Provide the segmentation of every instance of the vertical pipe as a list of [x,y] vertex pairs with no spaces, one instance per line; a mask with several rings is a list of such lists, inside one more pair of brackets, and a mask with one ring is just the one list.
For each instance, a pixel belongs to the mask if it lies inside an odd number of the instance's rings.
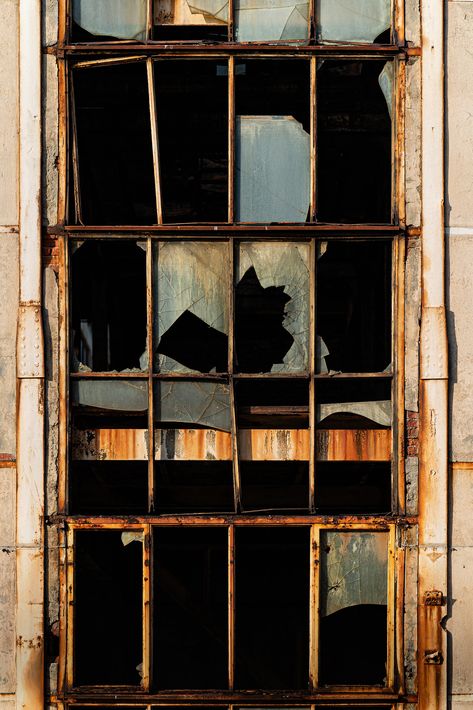
[[17,601],[17,655],[16,659],[17,683],[17,708],[43,708],[43,614],[44,610],[43,595],[44,539],[43,528],[44,506],[44,366],[41,309],[41,52],[41,0],[19,0],[20,35],[20,55],[19,59],[20,85],[19,95],[20,111],[20,222],[19,241],[20,263],[20,303],[18,316],[17,353],[18,400],[17,405]]
[[444,6],[440,0],[421,0],[422,28],[422,303],[420,353],[419,549],[418,604],[418,677],[420,710],[443,710],[447,705],[446,634],[440,624],[447,593],[447,520],[448,474],[447,425],[448,409],[448,363],[445,309],[445,264],[443,200],[444,196],[444,67],[443,63],[444,41]]

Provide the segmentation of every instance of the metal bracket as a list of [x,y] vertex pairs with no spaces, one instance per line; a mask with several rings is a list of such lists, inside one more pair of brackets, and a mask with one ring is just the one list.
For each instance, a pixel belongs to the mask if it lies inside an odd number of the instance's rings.
[[424,595],[424,606],[442,606],[444,603],[444,598],[442,592],[437,590],[432,590],[430,591],[426,591]]
[[424,664],[431,665],[443,665],[443,656],[441,650],[425,650],[424,653]]
[[17,347],[17,378],[42,378],[44,375],[44,361],[41,313],[41,308],[40,304],[31,302],[20,304],[18,314]]

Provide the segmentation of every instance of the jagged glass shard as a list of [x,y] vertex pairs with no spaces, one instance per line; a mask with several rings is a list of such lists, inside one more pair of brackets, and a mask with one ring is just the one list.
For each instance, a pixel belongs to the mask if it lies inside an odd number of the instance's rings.
[[147,0],[73,0],[72,14],[74,20],[81,28],[94,35],[113,37],[119,39],[133,39],[142,41],[146,39],[147,25]]
[[191,424],[196,424],[226,431],[230,431],[231,427],[230,398],[230,393],[228,385],[220,383],[208,382],[175,382],[163,381],[155,385],[155,398],[154,405],[155,419],[160,422]]
[[310,202],[310,137],[301,124],[291,116],[239,116],[236,120],[236,219],[240,222],[281,222],[298,223],[306,221]]
[[240,42],[281,40],[307,40],[309,36],[308,25],[308,3],[297,3],[292,0],[236,0],[235,7],[236,39]]

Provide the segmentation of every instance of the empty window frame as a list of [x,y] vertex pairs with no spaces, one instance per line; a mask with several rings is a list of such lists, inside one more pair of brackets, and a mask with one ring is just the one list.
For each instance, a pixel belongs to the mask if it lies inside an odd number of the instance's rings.
[[[94,238],[71,242],[71,369],[72,439],[69,482],[69,512],[78,514],[159,512],[168,513],[278,512],[341,514],[385,514],[397,509],[397,440],[393,435],[392,297],[399,254],[397,242],[380,238],[358,241],[343,239],[293,241],[219,239],[195,241],[175,239],[117,240]],[[95,362],[110,368],[103,371],[94,369]],[[136,366],[110,370],[116,364]]]
[[86,43],[127,41],[140,43],[148,40],[180,41],[185,40],[218,42],[235,41],[240,43],[257,42],[306,43],[315,36],[320,43],[390,44],[392,40],[393,8],[390,0],[370,0],[361,7],[353,0],[347,3],[328,0],[300,3],[293,0],[283,0],[267,5],[256,4],[250,0],[131,0],[102,0],[101,4],[89,0],[72,0],[70,34],[73,42]]
[[[395,526],[377,523],[347,525],[341,530],[332,525],[296,524],[289,518],[267,524],[246,520],[231,526],[216,518],[184,525],[162,520],[137,525],[70,523],[68,537],[68,604],[69,642],[68,689],[75,692],[144,692],[157,696],[172,689],[200,694],[207,690],[313,692],[319,688],[394,689],[394,554]],[[154,602],[150,604],[152,584]]]
[[393,137],[399,128],[393,112],[397,60],[392,58],[338,59],[307,57],[285,59],[277,56],[253,58],[149,58],[137,56],[77,62],[71,70],[72,185],[70,223],[96,225],[249,224],[287,224],[340,223],[389,225],[397,220],[396,170]]

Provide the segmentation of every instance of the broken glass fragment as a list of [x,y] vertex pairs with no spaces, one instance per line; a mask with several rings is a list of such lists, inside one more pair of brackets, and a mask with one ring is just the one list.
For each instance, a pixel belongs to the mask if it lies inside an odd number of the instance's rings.
[[160,422],[186,424],[192,424],[229,431],[231,427],[230,400],[230,394],[228,385],[222,383],[189,381],[179,382],[164,381],[155,384],[155,399],[154,408],[156,420]]
[[293,116],[236,116],[236,182],[235,186],[236,220],[242,222],[306,222],[310,201],[310,135]]
[[326,403],[317,405],[317,422],[320,422],[333,414],[348,413],[355,414],[377,423],[388,428],[391,424],[391,401],[386,401],[351,402],[333,403]]
[[320,679],[323,684],[354,684],[379,685],[386,683],[387,631],[387,592],[388,532],[341,532],[328,530],[321,533],[321,551],[320,646]]
[[73,20],[84,30],[94,35],[113,37],[119,39],[133,39],[142,41],[146,40],[147,20],[147,0],[73,0],[72,9]]
[[72,382],[71,391],[73,404],[99,409],[129,412],[142,412],[148,409],[148,382],[121,380],[108,380],[77,380]]
[[226,372],[228,363],[228,287],[226,282],[228,258],[227,246],[222,243],[174,243],[168,242],[159,244],[155,253],[155,299],[156,309],[155,336],[158,343],[157,352],[157,365],[160,372]]
[[391,22],[391,0],[318,0],[317,5],[318,21],[318,37],[322,40],[332,41],[370,43],[375,42],[380,35],[390,28]]
[[169,24],[180,25],[226,25],[228,22],[228,0],[159,0],[155,3],[154,12],[154,21],[155,25]]
[[385,98],[389,115],[392,121],[393,99],[394,69],[394,61],[387,61],[378,78],[378,82]]
[[307,40],[309,36],[308,13],[308,2],[299,3],[292,0],[236,0],[235,7],[236,38],[238,42],[281,40]]
[[268,243],[260,244],[244,243],[240,245],[237,275],[235,316],[237,365],[240,372],[291,372],[306,370],[308,363],[309,303],[309,271],[308,266],[309,250],[307,244]]

